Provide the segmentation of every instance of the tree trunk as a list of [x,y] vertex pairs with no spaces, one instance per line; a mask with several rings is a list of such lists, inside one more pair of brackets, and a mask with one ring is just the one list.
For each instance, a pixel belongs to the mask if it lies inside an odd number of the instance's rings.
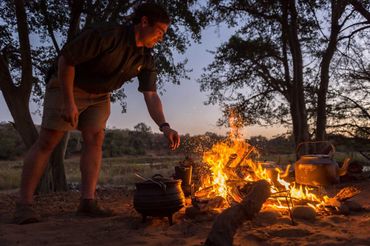
[[69,137],[69,133],[67,132],[62,139],[53,152],[51,156],[48,164],[44,174],[39,183],[37,190],[37,194],[43,194],[53,192],[64,191],[68,191],[64,166],[64,157]]
[[338,22],[344,10],[344,6],[339,3],[336,3],[336,1],[332,1],[332,5],[331,30],[328,46],[323,56],[321,64],[320,82],[320,86],[318,92],[317,112],[316,127],[316,141],[322,141],[326,139],[326,134],[327,114],[326,110],[327,102],[327,96],[329,81],[330,64],[336,50],[338,36],[340,31],[340,27]]
[[19,134],[28,150],[38,138],[38,133],[36,128],[33,122],[28,106],[28,102],[26,102],[19,98],[23,98],[22,94],[18,93],[18,89],[8,90],[3,90],[2,88],[3,95],[14,121],[15,128]]
[[68,143],[69,137],[69,132],[66,132],[66,133],[57,147],[54,151],[50,161],[52,164],[52,172],[53,182],[55,186],[53,191],[67,191],[68,189],[66,179],[64,164],[64,159]]
[[307,141],[309,138],[308,126],[304,92],[303,79],[303,61],[301,49],[299,40],[298,35],[298,26],[297,13],[295,4],[295,0],[290,0],[289,2],[285,1],[282,1],[282,6],[287,10],[283,11],[289,13],[290,18],[286,18],[291,22],[288,22],[288,29],[287,33],[288,37],[288,41],[291,53],[293,64],[293,75],[292,84],[289,90],[290,106],[293,125],[293,132],[296,145],[303,141]]
[[[24,98],[24,96],[20,96],[17,89],[9,90],[2,90],[4,97],[14,121],[15,128],[21,137],[28,150],[34,143],[38,137],[38,132],[33,122],[28,106],[30,105],[23,100],[19,100],[19,98]],[[48,193],[54,191],[66,191],[67,187],[63,161],[66,148],[68,140],[68,132],[61,142],[54,151],[51,157],[47,168],[43,176],[40,181],[40,183],[36,192],[39,193]]]
[[296,98],[295,92],[293,90],[291,93],[290,109],[291,119],[292,117],[293,132],[295,144],[296,147],[300,142],[304,141],[302,131],[302,125],[299,112],[298,111],[298,104]]
[[80,21],[80,17],[82,13],[84,5],[84,1],[73,1],[71,2],[70,3],[71,15],[68,32],[67,39],[67,41],[70,41],[79,31]]
[[[38,133],[31,116],[29,108],[29,101],[31,93],[33,76],[32,75],[32,68],[31,53],[29,41],[29,33],[24,0],[16,0],[14,3],[16,11],[17,26],[20,46],[19,51],[21,55],[21,72],[22,70],[20,85],[16,87],[12,79],[9,68],[9,64],[6,57],[8,54],[4,53],[0,54],[0,88],[3,94],[9,110],[13,118],[15,127],[22,139],[28,150],[38,138]],[[55,190],[66,190],[64,168],[63,169],[63,173],[58,172],[54,172],[54,179],[59,181],[54,189]],[[53,163],[63,163],[63,159],[62,158],[57,161],[53,158]],[[41,180],[48,180],[47,176],[52,175],[47,171],[44,178]],[[64,153],[63,154],[55,152],[54,156],[63,157]],[[44,185],[41,181],[41,185],[46,187],[51,186],[46,183]],[[66,148],[60,148],[55,151],[62,151]],[[51,168],[57,165],[51,164]],[[50,192],[51,190],[43,190]]]

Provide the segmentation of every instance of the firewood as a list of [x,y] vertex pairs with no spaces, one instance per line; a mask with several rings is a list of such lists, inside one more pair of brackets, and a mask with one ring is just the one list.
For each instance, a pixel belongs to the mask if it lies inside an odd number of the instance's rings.
[[209,195],[209,192],[213,191],[211,190],[214,189],[214,186],[210,186],[208,187],[207,187],[195,192],[195,196],[201,198]]
[[267,181],[263,180],[259,180],[252,185],[250,190],[244,198],[242,202],[223,211],[216,219],[209,234],[205,243],[205,246],[228,246],[233,244],[233,237],[237,230],[244,222],[244,221],[253,219],[260,210],[263,204],[268,198],[270,195],[270,186]]
[[334,198],[329,198],[325,203],[325,207],[329,207],[338,208],[341,206],[341,203],[337,198],[333,197]]
[[250,149],[247,149],[239,161],[240,162],[235,163],[237,164],[230,163],[232,164],[234,165],[230,165],[230,167],[235,168],[242,164],[243,161],[254,151],[256,151],[255,147],[251,147]]
[[355,196],[361,192],[358,188],[351,186],[350,187],[346,187],[342,189],[338,192],[334,198],[339,201],[341,202],[349,199]]
[[224,198],[220,196],[216,196],[216,197],[210,200],[207,205],[208,205],[208,209],[211,210],[218,208],[223,208],[227,206],[227,202]]

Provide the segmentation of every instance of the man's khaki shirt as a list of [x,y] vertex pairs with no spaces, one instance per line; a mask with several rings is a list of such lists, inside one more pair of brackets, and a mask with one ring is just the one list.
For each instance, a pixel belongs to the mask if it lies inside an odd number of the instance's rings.
[[86,29],[64,46],[61,52],[69,65],[75,66],[75,76],[74,85],[90,93],[101,93],[110,92],[121,87],[123,83],[137,76],[139,81],[138,91],[156,91],[156,82],[157,76],[156,69],[153,58],[150,52],[152,50],[142,47],[136,47],[135,37],[134,33],[133,26],[119,26],[103,26]]

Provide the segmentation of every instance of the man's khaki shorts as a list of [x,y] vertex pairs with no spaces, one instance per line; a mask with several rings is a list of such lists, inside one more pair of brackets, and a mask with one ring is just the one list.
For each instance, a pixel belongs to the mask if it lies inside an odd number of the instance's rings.
[[[106,126],[106,122],[110,114],[110,93],[92,94],[76,87],[74,87],[74,92],[75,102],[79,112],[77,128],[80,130],[87,128],[104,129]],[[62,113],[64,109],[63,97],[60,83],[56,78],[52,78],[49,82],[46,88],[46,92],[44,100],[44,107],[42,121],[42,127],[44,128],[65,131],[73,130],[71,123],[65,121],[62,117]]]

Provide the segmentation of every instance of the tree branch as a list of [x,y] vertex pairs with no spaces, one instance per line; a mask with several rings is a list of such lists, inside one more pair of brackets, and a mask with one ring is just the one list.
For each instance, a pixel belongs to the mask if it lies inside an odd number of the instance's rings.
[[70,40],[79,32],[80,18],[82,11],[83,11],[84,1],[80,0],[75,0],[71,2],[70,1],[71,16],[69,24],[67,40],[68,41]]
[[338,41],[340,41],[344,39],[348,39],[347,38],[351,39],[352,37],[353,36],[357,33],[366,29],[370,28],[370,25],[369,25],[362,27],[354,31],[350,34],[345,36],[343,36],[339,38],[338,37]]
[[362,5],[360,1],[356,0],[348,0],[348,1],[362,16],[367,19],[368,23],[370,23],[370,12]]
[[370,113],[357,102],[351,98],[344,95],[339,95],[342,97],[350,101],[354,104],[355,104],[357,108],[359,108],[364,115],[365,116],[370,120]]
[[50,17],[48,13],[47,6],[47,2],[44,0],[40,2],[40,12],[43,14],[44,18],[44,22],[43,24],[45,25],[49,35],[52,41],[53,45],[55,49],[58,54],[60,53],[60,49],[55,36],[54,33],[51,23]]
[[32,87],[32,66],[31,53],[29,37],[29,32],[26,13],[25,8],[25,4],[23,0],[16,0],[14,1],[16,12],[16,16],[20,46],[21,60],[22,71],[21,86],[22,90],[28,98],[26,99],[28,100],[31,93]]
[[3,93],[6,91],[10,91],[15,89],[14,83],[12,83],[12,79],[10,74],[9,67],[4,54],[0,54],[0,90],[4,92]]

